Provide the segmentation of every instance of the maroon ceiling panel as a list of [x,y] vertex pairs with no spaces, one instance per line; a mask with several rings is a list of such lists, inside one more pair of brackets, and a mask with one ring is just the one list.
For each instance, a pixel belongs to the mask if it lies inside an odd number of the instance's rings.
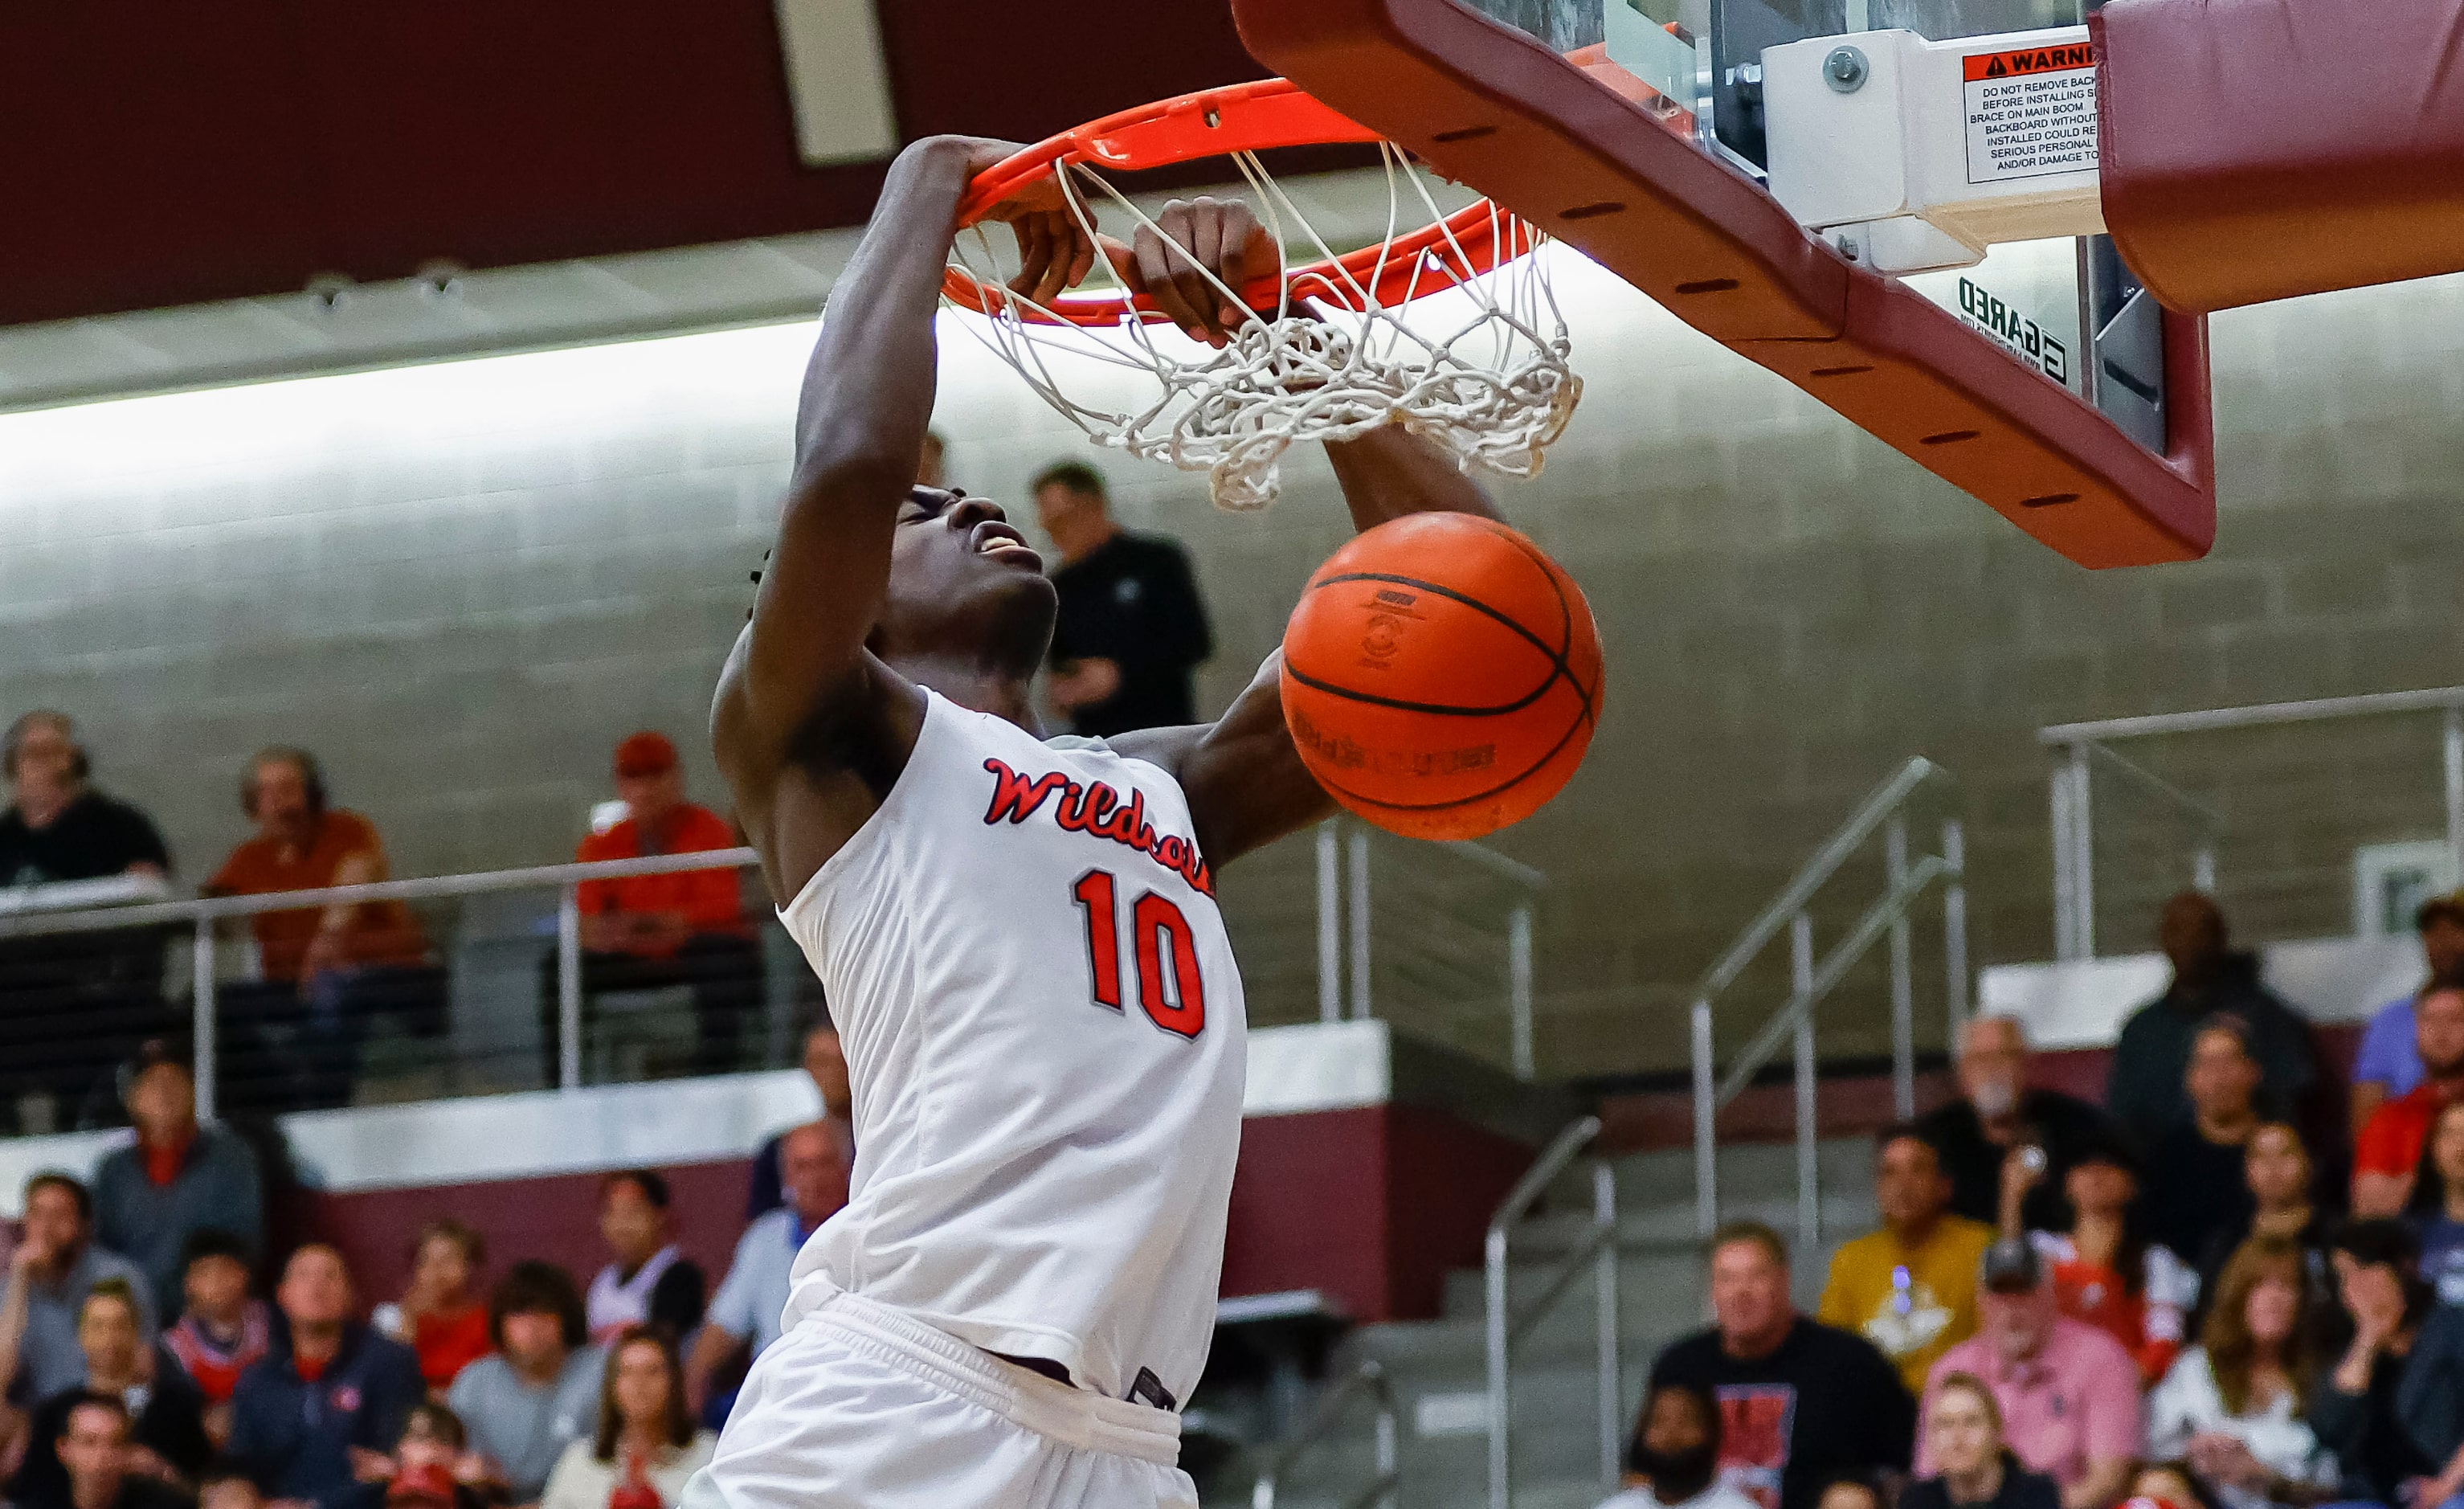
[[[292,290],[328,270],[366,279],[404,277],[433,257],[480,266],[637,251],[860,223],[879,188],[881,164],[809,169],[799,162],[770,0],[423,0],[419,5],[282,0],[107,0],[0,11],[0,185],[7,185],[8,233],[0,235],[0,324]],[[1127,104],[1257,76],[1221,0],[1077,0],[1065,27],[1023,25],[1017,6],[986,0],[878,0],[893,97],[906,137],[957,130],[1031,140]]]
[[296,146],[305,133],[293,33],[283,0],[226,0],[204,6],[170,0],[104,0],[95,4],[0,7],[0,323],[300,285],[299,248],[312,230],[310,179]]
[[1268,76],[1243,50],[1226,0],[1078,0],[1042,7],[1050,23],[1028,24],[1029,8],[980,0],[883,0],[877,6],[902,125],[911,137],[955,132],[1033,142],[1114,111],[1208,87]]
[[862,217],[880,180],[877,166],[807,170],[799,162],[770,0],[425,0],[417,5],[305,3],[299,4],[319,130],[312,144],[323,180],[331,259],[361,277],[405,277],[427,255],[489,265],[806,229]]

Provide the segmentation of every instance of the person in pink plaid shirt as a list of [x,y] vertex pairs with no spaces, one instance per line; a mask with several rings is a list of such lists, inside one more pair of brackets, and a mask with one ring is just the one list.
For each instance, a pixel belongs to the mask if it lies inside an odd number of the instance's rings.
[[1920,1476],[1932,1475],[1924,1425],[1943,1379],[1962,1372],[1983,1379],[1991,1389],[2004,1418],[2006,1443],[2025,1466],[2058,1482],[2065,1509],[2101,1509],[2122,1498],[2142,1434],[2138,1369],[2121,1344],[2099,1329],[2059,1315],[2047,1268],[2033,1248],[2023,1240],[1997,1242],[1985,1255],[1981,1273],[1979,1333],[1942,1355],[1931,1370],[1918,1434]]

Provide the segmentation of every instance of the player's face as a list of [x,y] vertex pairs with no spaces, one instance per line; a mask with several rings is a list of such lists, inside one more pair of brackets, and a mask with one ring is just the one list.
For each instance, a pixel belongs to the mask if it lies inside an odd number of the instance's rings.
[[876,639],[885,657],[945,657],[1030,671],[1041,661],[1050,636],[1057,600],[1039,555],[990,500],[917,486],[900,511],[894,535],[888,598]]

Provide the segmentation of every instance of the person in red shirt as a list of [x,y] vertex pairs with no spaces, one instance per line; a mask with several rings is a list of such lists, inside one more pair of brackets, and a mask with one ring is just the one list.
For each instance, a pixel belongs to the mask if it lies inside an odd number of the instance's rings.
[[2464,988],[2432,986],[2422,992],[2414,1007],[2417,1044],[2426,1077],[2409,1094],[2382,1104],[2369,1118],[2357,1140],[2352,1194],[2353,1213],[2362,1219],[2400,1214],[2409,1197],[2423,1144],[2441,1108],[2464,1096]]
[[[691,1072],[719,1075],[739,1068],[743,1023],[761,1009],[763,977],[758,941],[744,915],[735,869],[721,868],[583,882],[578,887],[583,948],[583,1042],[589,1045],[594,999],[603,992],[688,986],[693,993],[697,1039]],[[687,800],[677,751],[664,735],[645,730],[623,740],[614,753],[614,780],[627,815],[607,830],[585,836],[577,849],[578,863],[733,849],[740,842],[732,823]],[[541,1015],[545,1083],[559,1083],[562,1047],[556,957],[552,952],[542,965]]]
[[[346,1104],[356,1080],[360,1042],[370,1014],[390,1013],[415,1035],[436,1036],[445,1024],[445,973],[429,965],[426,939],[409,909],[396,900],[261,913],[249,920],[260,953],[262,983],[226,988],[226,1014],[236,1029],[223,1081],[228,1108],[267,1112]],[[235,848],[203,891],[208,896],[259,895],[374,882],[388,878],[384,846],[373,825],[359,813],[329,808],[322,772],[307,751],[277,745],[253,757],[240,784],[241,806],[259,831]]]
[[465,1366],[493,1350],[487,1308],[472,1292],[473,1281],[486,1260],[485,1238],[462,1221],[448,1217],[429,1220],[420,1231],[411,1249],[412,1274],[401,1301],[377,1307],[370,1320],[375,1329],[412,1347],[431,1393],[439,1397]]

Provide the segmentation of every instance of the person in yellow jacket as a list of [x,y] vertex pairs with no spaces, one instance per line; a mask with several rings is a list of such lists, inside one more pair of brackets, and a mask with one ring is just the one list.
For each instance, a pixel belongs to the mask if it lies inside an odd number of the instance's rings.
[[1991,1226],[1948,1212],[1952,1187],[1935,1148],[1907,1125],[1888,1127],[1877,1136],[1876,1191],[1882,1229],[1844,1244],[1832,1260],[1817,1314],[1820,1321],[1863,1335],[1897,1367],[1912,1392],[1921,1393],[1932,1362],[1977,1328],[1976,1289],[1981,1257],[1995,1236]]

